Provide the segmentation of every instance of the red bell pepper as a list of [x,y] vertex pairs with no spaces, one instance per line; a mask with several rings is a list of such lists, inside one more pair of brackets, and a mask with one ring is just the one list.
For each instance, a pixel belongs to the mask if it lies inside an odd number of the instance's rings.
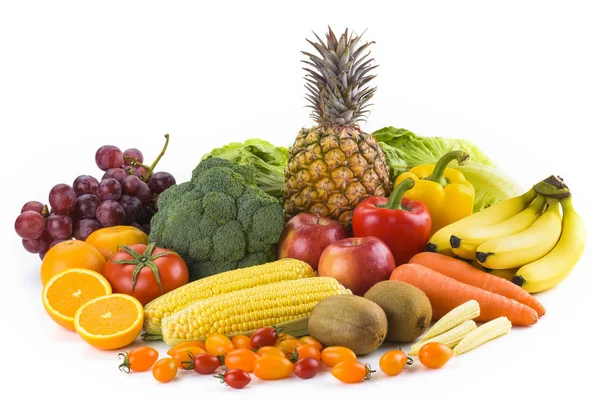
[[413,201],[407,198],[403,198],[404,193],[412,188],[415,183],[413,179],[408,178],[396,187],[389,198],[379,197],[369,197],[362,201],[353,211],[352,224],[353,233],[355,237],[375,236],[387,244],[394,256],[396,265],[406,264],[415,254],[424,251],[427,242],[430,237],[432,223],[430,213],[425,204],[418,201]]

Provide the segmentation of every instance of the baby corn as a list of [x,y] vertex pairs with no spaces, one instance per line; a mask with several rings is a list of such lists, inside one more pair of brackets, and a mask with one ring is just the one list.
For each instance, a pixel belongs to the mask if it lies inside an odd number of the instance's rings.
[[434,324],[425,334],[420,341],[424,341],[440,335],[458,326],[466,321],[476,318],[480,315],[480,307],[478,302],[474,300],[469,300],[449,312]]
[[428,343],[434,342],[443,344],[451,348],[453,348],[468,334],[477,328],[477,324],[472,320],[468,320],[459,325],[442,334],[429,339],[415,343],[410,349],[408,355],[412,356],[416,356],[421,348]]
[[469,351],[491,340],[508,333],[511,329],[512,325],[509,319],[505,317],[500,317],[483,324],[476,329],[469,333],[458,343],[454,349],[455,355],[459,355]]

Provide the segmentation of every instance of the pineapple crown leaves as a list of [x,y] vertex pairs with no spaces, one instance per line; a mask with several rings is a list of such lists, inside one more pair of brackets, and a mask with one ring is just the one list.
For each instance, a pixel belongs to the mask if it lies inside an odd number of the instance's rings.
[[318,55],[307,52],[301,52],[310,59],[301,61],[310,66],[302,68],[308,73],[305,77],[308,93],[306,97],[312,110],[311,116],[316,122],[325,126],[342,126],[353,125],[361,121],[366,121],[368,103],[377,88],[365,86],[376,76],[369,73],[378,66],[372,64],[374,58],[369,58],[370,52],[363,54],[373,42],[367,42],[359,46],[362,35],[349,34],[347,28],[338,40],[330,27],[326,36],[326,43],[314,32],[317,41],[306,40],[317,50]]

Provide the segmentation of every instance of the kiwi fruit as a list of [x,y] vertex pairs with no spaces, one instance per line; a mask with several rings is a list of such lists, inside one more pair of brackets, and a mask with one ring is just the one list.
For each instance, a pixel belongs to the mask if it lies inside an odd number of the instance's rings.
[[409,342],[413,341],[423,334],[430,324],[432,317],[432,307],[428,298],[424,292],[412,285],[399,281],[381,281],[373,286],[365,293],[364,297],[378,304],[384,311],[386,315],[388,325],[386,341]]
[[325,346],[342,346],[350,348],[358,355],[367,354],[379,348],[386,338],[388,324],[384,310],[375,303],[365,298],[354,295],[339,295],[327,297],[319,302],[312,311],[308,321],[308,328],[311,336]]

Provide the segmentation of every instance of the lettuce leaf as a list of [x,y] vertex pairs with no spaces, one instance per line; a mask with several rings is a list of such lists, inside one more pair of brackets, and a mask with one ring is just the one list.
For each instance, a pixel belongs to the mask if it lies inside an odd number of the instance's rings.
[[476,195],[473,212],[479,211],[500,201],[522,194],[522,190],[517,183],[507,176],[484,154],[472,143],[467,140],[437,137],[421,137],[405,129],[390,127],[385,127],[371,134],[378,142],[386,156],[386,162],[390,169],[390,178],[394,181],[397,176],[415,166],[430,163],[436,163],[440,157],[450,151],[461,149],[470,155],[469,161],[462,167],[453,162],[449,167],[459,169],[470,183],[474,186]]
[[266,141],[257,138],[249,139],[244,142],[233,142],[222,147],[213,150],[202,157],[202,161],[208,158],[219,158],[228,160],[235,165],[243,165],[249,167],[257,184],[257,186],[267,193],[277,198],[281,198],[284,185],[284,170],[288,160],[288,149],[285,147],[277,147]]

